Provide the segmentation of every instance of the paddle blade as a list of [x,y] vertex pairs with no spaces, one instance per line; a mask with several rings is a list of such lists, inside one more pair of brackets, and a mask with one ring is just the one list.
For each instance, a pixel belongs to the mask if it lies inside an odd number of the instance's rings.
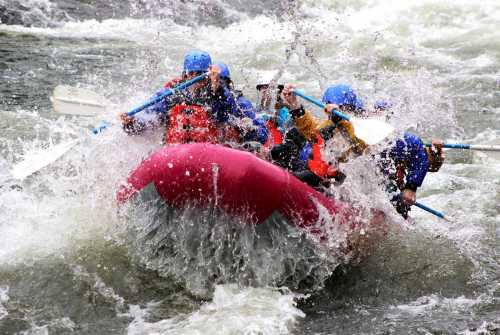
[[351,117],[350,120],[353,126],[355,134],[359,139],[363,140],[366,144],[370,145],[374,145],[381,142],[394,132],[394,127],[387,123],[381,120],[374,118],[357,118]]
[[54,162],[78,143],[78,140],[73,140],[73,141],[61,143],[50,147],[47,149],[43,149],[32,152],[26,154],[23,160],[12,167],[11,171],[11,175],[16,179],[21,180],[42,169],[48,165]]
[[54,110],[59,113],[82,116],[89,116],[102,115],[109,104],[105,98],[94,92],[86,89],[62,85],[58,85],[55,89],[51,98]]
[[490,157],[497,160],[500,160],[500,138],[497,138],[493,140],[488,142],[487,141],[488,145],[486,147],[490,147],[485,149],[484,148],[485,146],[482,146],[485,153]]

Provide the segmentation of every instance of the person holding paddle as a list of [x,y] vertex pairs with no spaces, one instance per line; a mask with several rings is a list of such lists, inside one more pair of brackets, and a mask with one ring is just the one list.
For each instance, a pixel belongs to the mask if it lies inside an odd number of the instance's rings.
[[[445,156],[443,148],[444,147],[444,143],[441,139],[433,138],[429,146],[428,144],[425,148],[428,160],[428,172],[435,172],[439,171],[443,164],[445,159]],[[377,100],[374,104],[374,115],[382,115],[393,106],[390,102],[383,100]]]
[[[235,128],[228,123],[231,117],[241,117],[241,113],[238,109],[234,98],[229,89],[222,84],[220,75],[221,69],[217,66],[213,66],[211,58],[207,52],[195,50],[185,55],[182,77],[173,80],[165,84],[165,89],[175,88],[177,84],[191,79],[208,72],[208,78],[192,85],[184,91],[171,95],[149,107],[138,116],[131,117],[126,114],[120,114],[124,131],[130,134],[138,134],[149,128],[154,128],[166,123],[167,127],[165,138],[165,143],[207,142],[239,141],[239,134]],[[155,95],[162,95],[163,90]]]
[[[308,161],[308,169],[320,178],[328,178],[328,172],[336,162],[346,161],[351,157],[363,154],[368,144],[358,137],[350,120],[356,119],[345,114],[363,116],[367,114],[362,101],[358,98],[351,86],[342,84],[328,87],[325,91],[322,100],[322,106],[329,117],[327,121],[320,121],[307,111],[299,104],[295,95],[305,98],[305,95],[295,90],[291,84],[284,89],[284,96],[290,106],[295,125],[308,140],[315,142],[312,159]],[[403,137],[395,140],[376,160],[383,174],[387,176],[386,187],[388,191],[392,196],[391,201],[397,210],[404,218],[408,218],[408,211],[416,202],[416,189],[421,186],[429,167],[429,161],[422,140],[416,136],[406,133]],[[330,146],[340,145],[343,149],[334,151],[334,159],[324,157],[325,140],[331,140]],[[368,131],[362,127],[358,127],[358,131],[363,131],[362,135]],[[311,99],[314,104],[321,105],[317,101]],[[384,138],[380,137],[379,142]]]
[[[312,186],[329,185],[332,179],[339,183],[345,179],[345,175],[338,170],[338,161],[345,161],[352,155],[360,155],[367,146],[364,142],[355,136],[352,126],[349,122],[335,115],[332,110],[352,111],[362,110],[363,106],[362,100],[358,99],[351,87],[347,85],[335,85],[328,87],[323,96],[322,100],[326,105],[324,111],[328,116],[328,120],[320,120],[315,117],[300,104],[294,92],[296,88],[292,85],[285,85],[283,92],[283,98],[284,104],[290,111],[294,126],[286,135],[285,143],[274,147],[271,151],[271,157],[281,165],[289,162],[303,162],[303,165],[297,163],[293,164],[288,163],[297,177]],[[325,141],[331,140],[337,148],[335,155],[328,158],[324,156]]]

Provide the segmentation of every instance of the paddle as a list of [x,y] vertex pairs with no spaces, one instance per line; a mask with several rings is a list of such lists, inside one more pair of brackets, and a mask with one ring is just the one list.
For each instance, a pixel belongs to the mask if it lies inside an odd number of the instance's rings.
[[[48,150],[39,151],[25,156],[23,160],[12,167],[11,172],[14,178],[21,180],[54,162],[73,147],[78,144],[79,140],[74,140],[67,143],[61,143],[52,147]],[[165,98],[186,88],[204,79],[208,75],[205,73],[181,84],[172,89],[167,89],[161,94],[152,99],[140,106],[127,113],[128,116],[132,116],[160,101]],[[109,124],[103,121],[99,126],[95,127],[92,131],[94,134],[98,134],[109,126]]]
[[415,202],[415,206],[436,216],[445,220],[449,222],[453,222],[454,220],[452,217],[448,216],[443,213],[433,209],[421,203],[417,202]]
[[94,116],[102,114],[110,103],[103,97],[93,91],[81,88],[62,85],[58,85],[54,90],[53,94],[50,98],[54,109],[57,113],[74,115],[77,116]]
[[59,158],[70,149],[78,143],[78,140],[71,140],[73,141],[60,143],[56,145],[53,145],[48,148],[29,152],[29,154],[25,154],[24,159],[20,162],[14,165],[11,170],[11,174],[15,179],[22,180],[32,174],[38,171],[57,160]]
[[[490,144],[482,145],[467,144],[453,143],[445,143],[444,145],[443,143],[443,148],[457,149],[472,150],[494,152],[493,157],[497,159],[500,159],[500,145],[494,145]],[[433,145],[430,143],[425,143],[425,146],[430,147]]]
[[[171,89],[167,89],[162,93],[140,106],[134,109],[126,114],[130,117],[159,102],[165,98],[181,91],[182,90],[187,88],[200,81],[205,79],[208,74],[209,73],[205,73],[184,82],[178,85]],[[106,122],[102,122],[99,126],[95,127],[92,131],[95,135],[108,127],[108,125]]]
[[[360,118],[350,117],[334,109],[333,113],[345,120],[350,121],[353,127],[355,135],[369,145],[373,145],[379,143],[392,133],[394,132],[394,127],[382,121],[376,119]],[[298,96],[324,109],[325,105],[320,101],[306,95],[298,90],[294,90],[293,93]]]

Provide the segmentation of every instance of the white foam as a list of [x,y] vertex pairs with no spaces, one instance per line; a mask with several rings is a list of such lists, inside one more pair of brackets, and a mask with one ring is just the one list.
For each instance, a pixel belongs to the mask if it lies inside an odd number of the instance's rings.
[[446,311],[450,312],[457,311],[469,311],[474,306],[481,303],[484,299],[480,298],[472,299],[462,296],[455,298],[446,298],[433,294],[432,295],[420,297],[412,303],[393,306],[389,315],[392,318],[399,316],[398,312],[410,314],[415,316],[420,315],[430,314],[434,311]]
[[162,32],[168,31],[168,35],[169,39],[179,38],[189,33],[190,29],[176,24],[167,20],[158,20],[150,19],[146,20],[136,19],[107,19],[102,21],[92,20],[69,22],[64,23],[57,27],[52,27],[48,28],[42,27],[28,27],[16,25],[8,25],[0,24],[0,31],[27,33],[37,35],[59,37],[83,39],[91,38],[100,39],[112,39],[133,41],[139,43],[159,43],[158,39]]
[[7,310],[4,306],[3,303],[6,303],[9,299],[8,293],[9,289],[9,287],[5,286],[0,286],[0,321],[8,315],[8,311]]
[[289,293],[281,293],[277,289],[263,288],[239,288],[234,284],[216,286],[213,301],[205,304],[197,311],[191,314],[168,319],[153,323],[145,321],[147,311],[131,305],[130,313],[134,318],[128,329],[128,335],[151,334],[179,334],[259,334],[263,335],[280,334],[290,334],[299,319],[306,315],[296,307],[296,295]]

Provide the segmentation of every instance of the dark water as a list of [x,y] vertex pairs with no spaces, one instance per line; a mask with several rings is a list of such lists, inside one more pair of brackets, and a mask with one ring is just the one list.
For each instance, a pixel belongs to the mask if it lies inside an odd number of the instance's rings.
[[[0,153],[0,334],[9,334],[359,334],[500,334],[500,162],[486,156],[449,151],[447,163],[439,173],[428,176],[418,198],[456,218],[454,223],[444,223],[414,208],[412,225],[395,220],[391,235],[362,264],[337,266],[339,262],[311,249],[311,245],[286,229],[234,230],[235,221],[208,221],[206,230],[192,229],[203,217],[177,216],[178,230],[172,225],[164,233],[175,249],[153,248],[146,233],[157,230],[155,219],[117,212],[113,200],[115,188],[147,152],[159,146],[156,138],[130,139],[114,128],[100,138],[89,138],[85,130],[100,120],[64,117],[53,112],[48,98],[57,84],[77,85],[100,92],[115,105],[103,118],[113,122],[117,113],[137,105],[165,81],[178,73],[183,54],[192,48],[202,48],[230,65],[235,81],[254,100],[253,85],[284,67],[282,82],[294,82],[318,97],[327,83],[351,82],[368,104],[379,98],[391,99],[396,108],[392,123],[400,129],[411,129],[427,139],[433,136],[482,144],[500,136],[500,82],[499,5],[494,1],[480,3],[431,1],[389,5],[382,2],[206,1],[5,1],[0,1]],[[9,167],[27,150],[76,137],[83,143],[48,169],[19,183],[8,176]],[[312,281],[306,276],[313,267],[320,270]],[[181,243],[197,235],[201,244]],[[353,176],[364,168],[353,165]],[[286,61],[287,49],[293,55]]]

